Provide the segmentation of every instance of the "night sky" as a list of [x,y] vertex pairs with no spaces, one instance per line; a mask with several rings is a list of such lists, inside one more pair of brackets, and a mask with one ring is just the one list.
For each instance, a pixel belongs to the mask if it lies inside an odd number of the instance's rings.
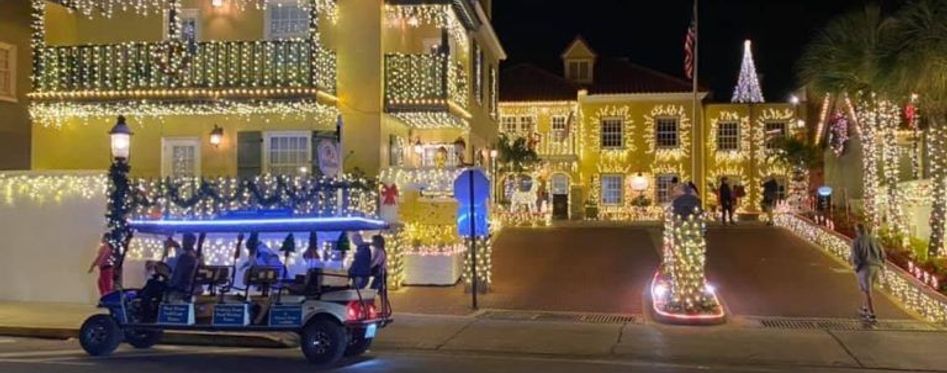
[[[692,0],[494,0],[494,26],[509,56],[504,66],[509,67],[521,62],[530,62],[555,72],[561,72],[560,53],[577,34],[584,35],[599,56],[626,57],[633,62],[683,78],[683,39],[691,19]],[[797,87],[794,65],[804,46],[831,17],[862,6],[865,0],[700,0],[700,77],[702,84],[711,86],[718,101],[729,101],[738,74],[744,39],[751,38],[757,68],[767,101],[786,101],[790,91]]]

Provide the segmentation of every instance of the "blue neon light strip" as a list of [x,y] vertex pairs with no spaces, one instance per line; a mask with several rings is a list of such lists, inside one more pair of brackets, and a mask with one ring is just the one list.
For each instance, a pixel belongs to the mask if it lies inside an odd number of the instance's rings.
[[194,232],[219,233],[242,232],[292,232],[380,230],[388,229],[389,225],[385,221],[360,217],[299,217],[297,218],[238,219],[208,220],[132,220],[128,222],[132,229],[141,233],[164,234]]

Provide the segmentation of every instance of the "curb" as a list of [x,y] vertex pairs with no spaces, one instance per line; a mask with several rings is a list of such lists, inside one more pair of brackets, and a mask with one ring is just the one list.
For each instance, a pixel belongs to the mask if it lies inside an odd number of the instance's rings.
[[[164,335],[160,343],[171,345],[213,346],[224,347],[276,348],[287,348],[298,347],[298,337],[292,333],[262,333],[256,334],[234,333],[214,333],[167,331]],[[0,336],[47,339],[70,339],[78,337],[78,329],[72,328],[11,326],[0,326]]]

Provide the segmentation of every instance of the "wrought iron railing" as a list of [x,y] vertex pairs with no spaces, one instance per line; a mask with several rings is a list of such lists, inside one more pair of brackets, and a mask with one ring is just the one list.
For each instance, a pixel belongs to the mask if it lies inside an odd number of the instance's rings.
[[385,101],[389,110],[400,111],[429,108],[440,108],[446,111],[448,102],[452,102],[462,108],[467,109],[469,97],[468,79],[463,65],[455,61],[451,61],[447,54],[438,53],[428,54],[385,54]]
[[67,46],[47,46],[36,49],[39,57],[34,73],[34,90],[40,93],[82,91],[124,91],[163,89],[212,88],[226,89],[277,88],[318,88],[334,94],[336,83],[336,55],[312,40],[290,39],[267,41],[221,41],[199,42],[193,44],[160,42],[134,42],[118,44]]

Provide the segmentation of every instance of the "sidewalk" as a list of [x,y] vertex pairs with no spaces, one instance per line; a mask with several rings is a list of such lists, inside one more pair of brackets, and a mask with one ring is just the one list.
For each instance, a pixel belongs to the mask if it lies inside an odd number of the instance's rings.
[[[597,323],[573,321],[535,321],[530,311],[519,311],[502,317],[491,317],[485,311],[472,316],[448,316],[396,314],[394,323],[380,332],[373,348],[379,350],[414,350],[459,353],[469,352],[665,362],[743,365],[858,368],[947,371],[947,354],[943,353],[942,346],[947,345],[947,331],[910,331],[923,324],[882,323],[878,330],[846,328],[848,320],[824,320],[826,328],[777,329],[763,327],[758,320],[737,317],[726,325],[714,327],[676,327],[655,324],[638,316],[627,322]],[[0,303],[0,334],[28,337],[67,338],[74,336],[83,319],[95,310],[90,306],[71,304]],[[291,340],[279,335],[251,336],[238,334],[214,335],[191,333],[168,334],[167,343],[187,344],[246,345],[256,347],[293,344]],[[567,318],[568,314],[546,314],[548,320],[553,316]]]

